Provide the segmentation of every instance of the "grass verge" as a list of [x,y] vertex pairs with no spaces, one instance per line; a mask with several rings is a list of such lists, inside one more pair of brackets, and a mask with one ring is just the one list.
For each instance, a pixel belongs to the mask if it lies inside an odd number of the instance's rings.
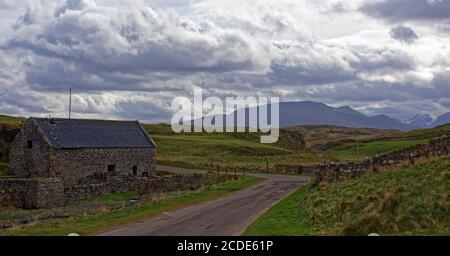
[[311,231],[309,223],[304,219],[302,217],[299,210],[298,200],[301,194],[304,193],[304,188],[301,188],[288,197],[277,204],[264,214],[245,231],[244,235],[251,236],[299,236],[310,235]]
[[[163,212],[175,210],[184,207],[225,196],[235,191],[246,188],[261,181],[261,179],[254,177],[247,177],[236,180],[228,181],[224,183],[211,186],[197,192],[188,192],[177,195],[169,196],[165,198],[128,207],[108,211],[103,213],[87,214],[81,214],[62,220],[50,220],[12,229],[0,231],[0,235],[28,235],[51,236],[66,235],[70,233],[77,233],[83,235],[91,235],[109,229],[113,227],[135,222],[147,218],[154,216]],[[114,195],[99,197],[94,200],[100,201],[116,201],[128,198],[133,195],[127,194],[122,195]]]
[[450,184],[450,159],[448,158],[416,166],[401,168],[372,175],[353,180],[337,183],[323,184],[319,186],[308,185],[275,206],[248,228],[246,235],[304,235],[308,234],[321,235],[361,235],[365,236],[371,233],[378,233],[384,235],[450,235]]

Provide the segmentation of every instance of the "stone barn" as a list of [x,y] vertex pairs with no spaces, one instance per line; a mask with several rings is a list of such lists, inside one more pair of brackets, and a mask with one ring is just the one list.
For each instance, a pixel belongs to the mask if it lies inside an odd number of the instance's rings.
[[40,177],[47,178],[60,177],[65,185],[77,185],[81,179],[86,178],[100,174],[104,175],[127,174],[135,176],[153,176],[155,171],[155,153],[156,145],[138,121],[118,121],[71,119],[51,119],[30,117],[24,124],[11,146],[9,162],[12,170],[16,176],[25,178],[34,177]]

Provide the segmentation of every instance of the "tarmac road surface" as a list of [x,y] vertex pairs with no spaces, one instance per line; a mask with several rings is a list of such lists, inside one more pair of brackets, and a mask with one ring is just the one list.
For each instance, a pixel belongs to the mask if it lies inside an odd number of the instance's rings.
[[[255,174],[250,174],[265,179],[265,180],[253,186],[243,190],[237,191],[227,196],[170,212],[165,213],[136,223],[130,224],[99,234],[102,236],[226,236],[241,235],[250,224],[275,204],[288,196],[307,182],[309,178],[298,176]],[[190,170],[178,168],[169,168],[178,172],[198,172],[198,170]],[[161,169],[166,169],[166,167],[158,167]]]

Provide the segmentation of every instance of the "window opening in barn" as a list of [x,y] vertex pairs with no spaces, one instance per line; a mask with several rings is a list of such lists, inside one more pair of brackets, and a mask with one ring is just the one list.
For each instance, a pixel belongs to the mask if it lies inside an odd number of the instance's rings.
[[115,165],[108,165],[108,172],[114,172],[116,167]]
[[133,166],[132,169],[134,177],[135,176],[137,176],[138,172],[138,166]]
[[33,147],[33,141],[32,140],[28,140],[27,143],[27,147],[28,149],[32,149]]

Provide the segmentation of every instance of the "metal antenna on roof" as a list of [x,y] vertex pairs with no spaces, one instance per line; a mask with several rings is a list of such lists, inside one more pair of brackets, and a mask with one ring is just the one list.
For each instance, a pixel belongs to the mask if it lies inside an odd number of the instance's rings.
[[71,109],[72,101],[71,103],[72,99],[72,91],[70,87],[69,92],[69,119],[71,119]]

